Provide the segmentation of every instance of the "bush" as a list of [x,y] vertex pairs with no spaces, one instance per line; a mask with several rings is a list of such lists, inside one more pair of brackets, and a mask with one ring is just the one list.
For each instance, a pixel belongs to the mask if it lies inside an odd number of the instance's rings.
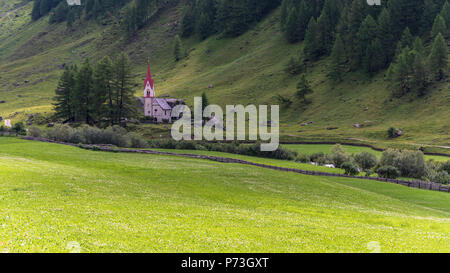
[[139,135],[135,133],[131,132],[132,133],[128,133],[127,136],[130,141],[130,147],[135,148],[146,148],[149,146],[147,141],[144,139]]
[[366,171],[371,169],[377,165],[378,161],[377,157],[374,155],[368,152],[362,152],[354,156],[355,161],[362,170]]
[[425,167],[426,169],[425,163],[424,156],[423,152],[419,151],[403,151],[399,159],[395,165],[400,171],[401,175],[407,177],[420,178],[425,175]]
[[340,144],[338,144],[333,147],[330,155],[329,156],[330,161],[338,168],[341,168],[342,164],[345,162],[351,161],[351,159],[344,149]]
[[33,126],[29,128],[28,133],[33,137],[34,137],[38,138],[43,136],[43,132],[39,127]]
[[387,132],[389,138],[396,138],[397,136],[397,129],[393,127],[390,127]]
[[399,171],[396,167],[392,166],[383,166],[379,168],[378,168],[377,172],[379,176],[379,177],[391,179],[395,179],[399,177],[400,176],[400,172]]
[[382,154],[380,161],[380,165],[385,166],[393,166],[397,164],[397,162],[401,156],[401,152],[397,150],[391,149],[385,150]]
[[310,156],[309,156],[305,154],[301,154],[298,156],[297,157],[295,161],[301,163],[310,163],[311,161]]
[[325,154],[322,152],[318,152],[320,153],[315,153],[311,155],[310,156],[310,160],[313,162],[318,162],[320,158],[325,158]]
[[341,164],[341,168],[345,170],[345,174],[354,176],[359,174],[359,169],[351,162],[345,162]]
[[16,134],[17,135],[26,135],[26,132],[24,124],[21,122],[17,122],[13,127],[12,129]]
[[441,171],[445,171],[450,174],[450,160],[448,161],[447,161],[440,166],[439,170]]
[[427,180],[438,183],[445,184],[450,184],[450,173],[445,170],[446,166],[449,162],[444,163],[442,164],[438,162],[431,160],[426,163],[426,172],[425,176]]

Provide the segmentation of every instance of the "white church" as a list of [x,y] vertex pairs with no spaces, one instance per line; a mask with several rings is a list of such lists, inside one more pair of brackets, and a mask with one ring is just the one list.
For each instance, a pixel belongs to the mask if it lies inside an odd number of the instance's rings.
[[144,96],[141,102],[143,103],[144,113],[145,117],[153,118],[155,122],[160,123],[171,123],[173,120],[171,116],[173,108],[177,105],[183,105],[185,104],[183,100],[168,98],[156,98],[155,88],[154,81],[152,78],[150,70],[150,66],[148,65],[147,75],[144,84]]

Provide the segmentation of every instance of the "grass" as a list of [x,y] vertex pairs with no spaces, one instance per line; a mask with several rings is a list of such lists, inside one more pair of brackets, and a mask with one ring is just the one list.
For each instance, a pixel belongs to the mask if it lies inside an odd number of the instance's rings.
[[[287,75],[284,70],[290,58],[301,54],[302,44],[288,44],[279,28],[279,9],[273,12],[243,35],[236,38],[228,38],[217,35],[200,42],[196,37],[182,40],[190,56],[176,64],[172,55],[174,35],[180,31],[180,17],[183,6],[179,5],[165,11],[157,21],[138,32],[131,42],[125,42],[115,18],[106,19],[99,24],[93,22],[77,25],[72,29],[67,29],[65,24],[47,25],[48,16],[31,23],[25,20],[25,15],[17,18],[13,26],[0,30],[0,37],[6,37],[0,43],[0,68],[2,72],[0,86],[0,100],[7,100],[6,104],[0,104],[0,115],[16,121],[25,119],[27,114],[52,111],[52,99],[58,78],[62,71],[59,66],[64,63],[79,63],[88,56],[93,62],[106,55],[113,55],[121,51],[126,52],[133,61],[136,78],[136,95],[141,95],[141,81],[146,71],[145,60],[150,59],[158,96],[166,94],[183,99],[191,106],[194,97],[206,91],[209,101],[220,105],[231,104],[278,104],[274,96],[280,94],[292,100],[291,106],[281,106],[281,139],[288,141],[336,141],[369,143],[381,148],[392,147],[418,148],[422,145],[427,151],[450,153],[449,149],[439,146],[449,146],[450,110],[449,82],[445,81],[432,85],[426,96],[418,98],[412,94],[400,99],[392,98],[389,83],[385,81],[383,71],[371,79],[366,75],[356,72],[348,74],[342,83],[334,85],[326,77],[329,61],[326,57],[309,66],[307,76],[315,92],[307,98],[313,102],[307,105],[295,98],[296,84],[300,77]],[[386,132],[391,125],[404,130],[404,136],[394,140],[387,139]],[[142,130],[148,130],[147,134],[160,135],[158,126],[155,130],[143,126]],[[30,12],[31,2],[19,12]],[[364,128],[353,128],[354,123],[367,124]],[[300,126],[306,121],[314,121],[310,126]],[[28,79],[31,83],[23,84],[22,79]],[[339,127],[335,130],[327,130],[328,127]],[[0,10],[8,10],[9,6]]]
[[[282,145],[289,150],[295,151],[301,154],[305,154],[310,155],[316,153],[323,152],[321,153],[327,154],[331,153],[331,151],[334,145],[322,144],[286,144]],[[343,145],[343,149],[344,148],[348,154],[355,154],[363,152],[367,152],[371,153],[375,155],[380,159],[382,152],[374,150],[368,147],[364,147],[347,145]],[[425,160],[445,161],[449,161],[450,157],[443,156],[425,155]]]
[[29,142],[13,138],[0,138],[0,249],[5,252],[68,252],[75,241],[79,244],[82,252],[370,252],[369,242],[378,242],[383,252],[450,252],[450,199],[447,193],[418,190],[391,184],[340,178],[314,177],[234,164],[223,164],[202,160],[163,156],[93,152],[72,147],[36,142]]

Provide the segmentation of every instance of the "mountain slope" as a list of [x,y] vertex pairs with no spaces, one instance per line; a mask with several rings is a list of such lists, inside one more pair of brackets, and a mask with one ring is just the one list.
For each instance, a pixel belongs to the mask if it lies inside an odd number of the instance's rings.
[[[0,90],[0,100],[6,100],[6,104],[0,104],[0,116],[22,119],[29,113],[51,111],[51,99],[59,76],[65,63],[78,63],[87,56],[94,61],[107,54],[111,55],[122,50],[128,53],[135,64],[136,80],[136,94],[140,95],[141,80],[145,71],[145,61],[150,59],[158,95],[167,94],[185,99],[191,105],[194,96],[206,91],[211,103],[223,104],[278,104],[275,96],[280,94],[291,99],[293,104],[281,108],[281,132],[285,140],[347,140],[396,144],[414,143],[450,146],[450,80],[433,85],[427,95],[419,98],[411,95],[398,99],[392,98],[389,84],[382,73],[371,79],[361,72],[349,73],[343,83],[333,86],[326,77],[326,71],[329,61],[326,57],[308,67],[308,78],[312,83],[314,93],[308,97],[313,103],[306,105],[294,97],[299,77],[287,74],[284,70],[290,58],[301,53],[302,44],[287,44],[279,28],[279,10],[274,11],[244,34],[236,38],[227,38],[217,35],[203,41],[193,38],[182,41],[189,52],[189,57],[176,64],[172,57],[173,38],[179,32],[183,2],[165,9],[150,25],[143,29],[129,42],[124,42],[115,17],[100,23],[92,22],[74,26],[73,30],[68,30],[65,24],[47,25],[48,16],[32,23],[23,19],[14,26],[14,35],[9,35],[0,29]],[[399,139],[389,141],[386,137],[386,130],[391,126],[402,128],[405,134]],[[20,12],[30,12],[30,3],[20,8]],[[371,125],[363,128],[353,128],[354,123]],[[313,125],[304,126],[300,124],[313,120]],[[330,127],[339,127],[334,130],[326,130]]]

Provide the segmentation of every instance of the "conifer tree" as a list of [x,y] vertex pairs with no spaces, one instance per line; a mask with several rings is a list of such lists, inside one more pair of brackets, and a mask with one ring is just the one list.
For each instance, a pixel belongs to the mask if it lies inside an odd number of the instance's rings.
[[338,82],[342,81],[343,75],[345,72],[345,64],[347,60],[346,56],[345,51],[344,45],[340,35],[338,34],[337,34],[331,54],[331,63],[329,68],[328,77],[332,80],[336,82]]
[[383,54],[382,59],[384,63],[383,68],[391,62],[395,52],[393,49],[393,46],[395,42],[394,36],[392,32],[392,24],[389,12],[385,7],[381,12],[378,18],[378,26],[377,37],[380,41],[381,46]]
[[54,104],[55,116],[64,120],[65,121],[74,121],[75,118],[74,113],[74,95],[75,79],[74,79],[76,71],[76,67],[72,67],[66,66],[66,67],[60,79],[57,87],[55,93],[57,94],[54,98],[55,103]]
[[95,106],[92,104],[95,99],[93,80],[93,71],[90,64],[87,58],[84,63],[83,63],[75,77],[74,107],[75,117],[76,121],[81,121],[90,124],[94,121],[93,116],[93,112],[96,111]]
[[425,63],[425,61],[422,54],[414,49],[415,58],[414,56],[413,70],[412,85],[412,86],[419,96],[421,96],[425,95],[428,83],[428,75]]
[[368,15],[361,25],[357,33],[356,38],[357,38],[356,43],[357,44],[355,53],[353,56],[352,64],[354,68],[358,67],[362,64],[363,60],[367,54],[367,50],[370,46],[372,42],[377,36],[377,24],[371,15]]
[[393,92],[394,96],[400,97],[411,91],[414,85],[413,80],[414,75],[413,66],[415,57],[413,53],[407,45],[396,58],[394,62],[390,66],[388,74],[394,89]]
[[443,19],[444,18],[447,28],[450,28],[450,5],[448,1],[449,0],[447,0],[442,7],[441,11],[440,12],[440,17],[441,15]]
[[315,59],[319,56],[318,51],[319,48],[317,42],[318,31],[317,26],[316,20],[312,16],[309,22],[308,27],[306,31],[304,45],[304,53],[308,58]]
[[180,37],[177,35],[175,38],[174,51],[174,55],[176,63],[177,62],[184,58],[184,51],[182,43]]
[[447,71],[448,63],[448,54],[447,43],[440,32],[435,38],[432,44],[432,48],[429,57],[429,64],[430,70],[437,80],[443,79]]
[[447,31],[447,27],[444,19],[441,15],[437,15],[434,21],[431,34],[432,34],[432,38],[436,37],[439,33],[445,35]]
[[314,92],[313,91],[307,79],[305,74],[303,74],[298,84],[297,85],[297,89],[296,96],[304,101],[305,103],[309,101],[306,99],[306,95],[307,95]]
[[114,98],[112,86],[113,72],[113,68],[112,61],[109,56],[105,56],[96,64],[93,76],[94,84],[94,88],[96,95],[96,99],[95,103],[97,106],[96,118],[108,117],[112,126],[112,121],[114,120],[115,114],[113,99]]
[[116,116],[115,117],[115,123],[119,125],[123,118],[128,118],[136,116],[135,101],[133,87],[134,83],[132,71],[131,63],[128,57],[124,52],[117,57],[115,59],[113,63],[113,79],[111,84],[113,89]]

